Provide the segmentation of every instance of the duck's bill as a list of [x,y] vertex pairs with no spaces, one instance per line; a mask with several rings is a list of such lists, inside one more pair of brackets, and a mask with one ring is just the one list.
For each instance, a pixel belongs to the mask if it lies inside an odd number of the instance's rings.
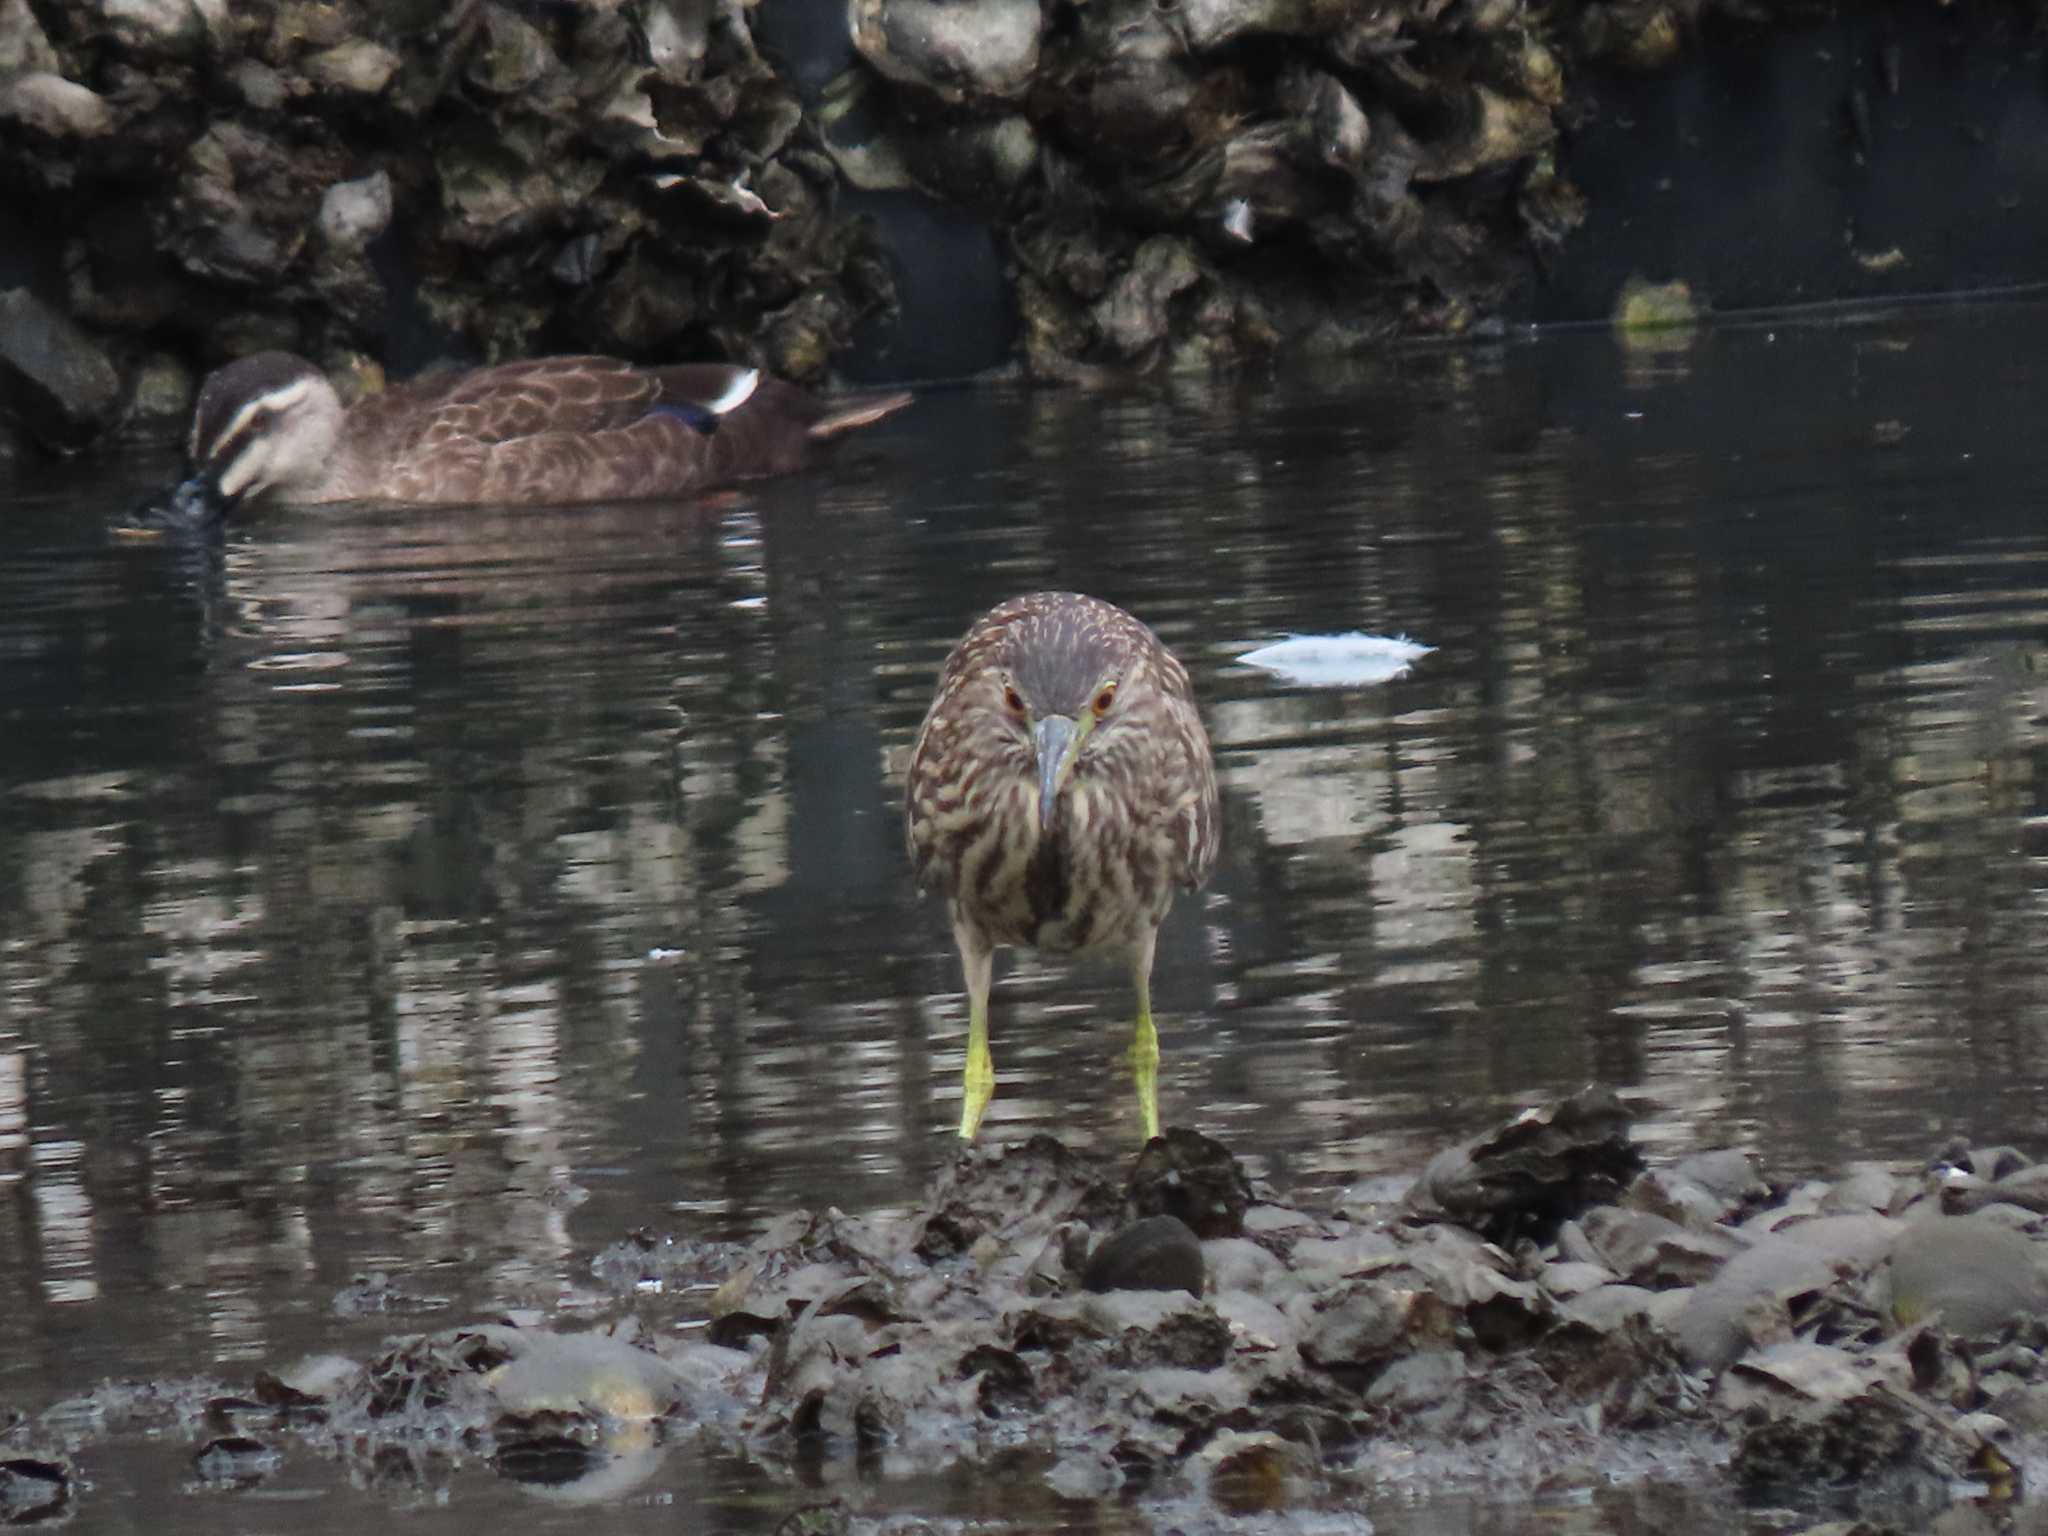
[[219,522],[228,510],[228,500],[221,494],[216,476],[201,470],[171,488],[153,494],[142,502],[114,532],[127,537],[156,537],[170,533],[208,528]]

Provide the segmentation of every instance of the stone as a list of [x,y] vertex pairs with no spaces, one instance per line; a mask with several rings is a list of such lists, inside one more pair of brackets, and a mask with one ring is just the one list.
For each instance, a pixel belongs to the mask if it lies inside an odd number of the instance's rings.
[[163,352],[150,355],[135,369],[129,391],[125,430],[137,438],[174,440],[181,437],[196,393],[192,374],[177,359]]
[[509,97],[529,90],[557,69],[557,58],[544,36],[533,24],[497,5],[484,7],[485,26],[483,42],[471,56],[466,72],[468,80],[482,90]]
[[1635,1286],[1612,1283],[1592,1287],[1569,1298],[1560,1309],[1559,1316],[1563,1321],[1589,1328],[1598,1333],[1609,1333],[1626,1326],[1631,1319],[1650,1316],[1659,1293]]
[[1417,1348],[1449,1346],[1457,1331],[1457,1313],[1430,1291],[1369,1281],[1352,1281],[1324,1293],[1303,1297],[1288,1310],[1301,1329],[1300,1349],[1304,1359],[1327,1370],[1371,1371]]
[[260,111],[276,111],[284,105],[289,96],[289,86],[280,72],[259,60],[245,59],[233,66],[228,75],[244,103]]
[[1642,1157],[1630,1139],[1630,1114],[1612,1091],[1594,1086],[1571,1096],[1525,1110],[1497,1128],[1435,1155],[1404,1198],[1404,1204],[1416,1217],[1450,1219],[1504,1244],[1526,1234],[1542,1242],[1585,1209],[1614,1199],[1642,1169]]
[[1167,308],[1173,299],[1200,281],[1201,269],[1186,241],[1157,235],[1141,244],[1129,267],[1095,309],[1094,316],[1101,337],[1116,354],[1126,359],[1137,359],[1165,339],[1172,322]]
[[1831,1187],[1821,1202],[1821,1210],[1828,1214],[1844,1214],[1874,1211],[1880,1214],[1890,1214],[1897,1208],[1901,1198],[1898,1182],[1887,1168],[1873,1163],[1858,1163],[1852,1165]]
[[1261,1293],[1285,1273],[1283,1265],[1270,1251],[1248,1238],[1221,1238],[1208,1241],[1202,1245],[1206,1270],[1215,1289],[1237,1289]]
[[1403,1245],[1393,1236],[1377,1230],[1363,1229],[1328,1238],[1307,1236],[1294,1244],[1290,1257],[1291,1267],[1305,1279],[1331,1281],[1398,1257],[1403,1251]]
[[1542,1287],[1553,1296],[1562,1299],[1569,1299],[1600,1286],[1615,1283],[1616,1276],[1602,1264],[1583,1261],[1561,1261],[1545,1266],[1539,1277]]
[[515,1351],[511,1359],[486,1374],[485,1384],[505,1412],[525,1416],[548,1412],[567,1414],[601,1413],[622,1421],[644,1421],[665,1415],[683,1395],[683,1381],[673,1366],[644,1350],[600,1334],[568,1334],[506,1329],[500,1334]]
[[75,1477],[70,1467],[57,1460],[23,1456],[11,1456],[0,1462],[0,1517],[9,1523],[26,1525],[68,1516]]
[[1579,1225],[1600,1260],[1621,1279],[1655,1289],[1700,1283],[1710,1278],[1744,1246],[1721,1229],[1697,1230],[1647,1212],[1605,1206],[1587,1213]]
[[1550,110],[1537,103],[1504,95],[1485,86],[1474,86],[1466,106],[1463,131],[1430,145],[1413,172],[1417,182],[1437,182],[1462,179],[1486,169],[1536,154],[1554,141],[1558,131]]
[[1241,1236],[1245,1214],[1252,1204],[1251,1182],[1234,1156],[1218,1141],[1182,1127],[1171,1127],[1147,1144],[1134,1165],[1126,1192],[1127,1204],[1136,1216],[1170,1215],[1182,1219],[1199,1239]]
[[205,23],[193,0],[78,0],[81,24],[138,52],[182,51],[205,37]]
[[1320,36],[1335,31],[1356,8],[1342,0],[1186,0],[1178,9],[1189,46],[1199,51],[1211,50],[1242,37],[1260,35],[1300,38]]
[[2012,1324],[2048,1313],[2048,1279],[2044,1279],[2040,1246],[2012,1228],[1985,1215],[1934,1217],[1915,1222],[1899,1235],[1889,1255],[1885,1271],[1885,1293],[1890,1312],[1902,1325],[1933,1318],[1946,1330],[1974,1340],[1994,1336]]
[[1294,1319],[1271,1301],[1248,1291],[1216,1289],[1209,1297],[1210,1305],[1226,1324],[1237,1349],[1254,1353],[1271,1353],[1293,1349],[1299,1330]]
[[1427,1349],[1394,1361],[1368,1386],[1364,1395],[1368,1404],[1410,1413],[1437,1405],[1457,1389],[1471,1372],[1464,1356],[1455,1349]]
[[62,67],[59,56],[25,0],[0,0],[0,77],[33,72],[58,73]]
[[73,451],[86,445],[114,424],[120,404],[121,389],[119,375],[101,347],[65,316],[22,288],[0,291],[0,400],[42,444],[58,451]]
[[111,132],[115,124],[114,113],[104,98],[86,87],[52,73],[37,72],[21,75],[0,85],[0,120],[11,120],[28,129],[56,138],[97,139]]
[[367,177],[331,185],[323,196],[318,219],[321,234],[331,246],[352,251],[366,245],[389,225],[393,212],[393,194],[389,174],[381,169]]
[[1307,1448],[1270,1431],[1248,1432],[1225,1430],[1204,1446],[1195,1459],[1205,1473],[1210,1499],[1227,1514],[1241,1517],[1281,1510],[1301,1501],[1314,1486],[1317,1467]]
[[195,275],[218,280],[264,285],[279,281],[299,256],[339,155],[287,144],[283,139],[232,120],[214,125],[188,147],[181,167],[163,244]]
[[1703,1186],[1681,1177],[1671,1170],[1651,1169],[1640,1176],[1624,1195],[1624,1203],[1631,1208],[1651,1213],[1700,1230],[1711,1230],[1727,1213],[1726,1204],[1720,1197]]
[[976,97],[1015,98],[1030,85],[1038,64],[1044,17],[1038,0],[850,0],[849,22],[855,47],[872,67],[892,80],[926,89],[951,102]]
[[1840,1276],[1855,1276],[1874,1265],[1896,1237],[1898,1225],[1884,1218],[1869,1214],[1811,1218],[1761,1238],[1696,1289],[1676,1317],[1674,1328],[1683,1351],[1695,1363],[1716,1369],[1729,1364],[1753,1346],[1782,1335],[1789,1327],[1789,1308],[1799,1298],[1824,1291]]
[[1090,1256],[1082,1277],[1084,1289],[1097,1293],[1121,1290],[1183,1291],[1201,1296],[1204,1279],[1204,1257],[1201,1242],[1185,1222],[1170,1214],[1136,1220],[1105,1239]]
[[641,29],[649,61],[663,78],[681,84],[697,79],[703,68],[709,43],[709,28],[712,6],[704,0],[681,0],[674,4],[655,2],[644,8]]
[[366,40],[352,40],[318,52],[303,60],[300,66],[308,78],[318,85],[331,90],[374,96],[383,92],[403,61],[390,49]]

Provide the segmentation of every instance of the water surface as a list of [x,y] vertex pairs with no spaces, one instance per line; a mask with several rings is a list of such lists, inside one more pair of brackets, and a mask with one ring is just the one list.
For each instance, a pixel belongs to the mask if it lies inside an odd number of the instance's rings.
[[[1277,1188],[1310,1199],[1402,1169],[1524,1104],[1598,1079],[1632,1096],[1654,1155],[1738,1141],[1783,1174],[1926,1156],[1953,1135],[2039,1147],[2048,691],[2048,439],[2033,426],[2048,315],[1976,308],[1862,322],[1729,327],[1666,350],[1626,351],[1604,332],[1394,355],[1312,375],[1177,381],[1122,391],[941,391],[865,436],[827,472],[691,502],[573,509],[265,511],[214,550],[110,540],[105,526],[170,466],[148,455],[18,474],[0,488],[0,1282],[0,1406],[34,1407],[110,1375],[206,1370],[243,1382],[255,1365],[502,1307],[582,1299],[592,1251],[631,1229],[743,1236],[791,1205],[906,1205],[950,1152],[966,1018],[943,914],[914,896],[900,839],[900,770],[941,659],[973,616],[1019,590],[1077,586],[1139,612],[1190,665],[1219,752],[1227,846],[1210,890],[1176,909],[1157,961],[1163,1116],[1221,1137]],[[997,974],[993,1136],[1135,1147],[1124,976],[1021,957]],[[1233,659],[1289,631],[1405,632],[1438,648],[1402,680],[1351,692],[1291,689]],[[447,1318],[336,1317],[334,1293],[373,1270],[449,1300]]]

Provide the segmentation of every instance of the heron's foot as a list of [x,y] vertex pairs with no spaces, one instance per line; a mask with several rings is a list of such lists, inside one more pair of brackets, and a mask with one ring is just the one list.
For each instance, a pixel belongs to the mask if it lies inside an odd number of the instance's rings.
[[963,1076],[963,1107],[958,1136],[962,1141],[970,1141],[975,1138],[995,1089],[995,1073],[985,1037],[977,1038],[972,1033]]
[[1157,1070],[1159,1059],[1159,1049],[1156,1031],[1148,1012],[1140,1015],[1129,1053],[1145,1138],[1148,1142],[1160,1135],[1157,1102]]

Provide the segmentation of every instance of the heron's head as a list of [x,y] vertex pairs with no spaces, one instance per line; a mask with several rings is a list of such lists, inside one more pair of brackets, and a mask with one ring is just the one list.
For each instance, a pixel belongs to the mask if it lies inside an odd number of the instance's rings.
[[327,378],[309,362],[282,351],[263,351],[216,369],[201,386],[187,444],[188,478],[170,494],[171,513],[199,522],[274,491],[288,495],[315,485],[323,478],[340,433],[344,409]]
[[995,709],[1017,746],[1028,749],[1037,781],[1040,826],[1049,829],[1054,823],[1060,798],[1084,762],[1114,756],[1114,740],[1121,730],[1143,731],[1148,695],[1153,691],[1148,660],[1159,647],[1149,630],[1116,607],[1081,594],[1051,593],[1018,600],[1020,610],[991,655],[990,680]]

